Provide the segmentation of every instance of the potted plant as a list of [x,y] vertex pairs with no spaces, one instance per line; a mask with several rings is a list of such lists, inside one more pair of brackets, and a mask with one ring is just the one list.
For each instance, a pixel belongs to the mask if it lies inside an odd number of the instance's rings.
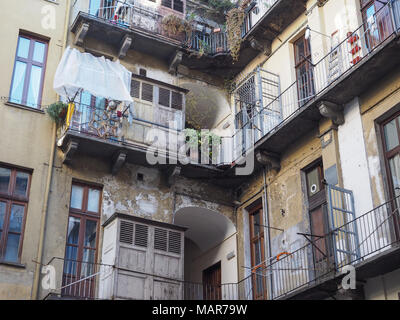
[[65,120],[66,115],[67,113],[68,105],[60,101],[52,104],[46,109],[46,111],[49,116],[57,125],[61,125]]

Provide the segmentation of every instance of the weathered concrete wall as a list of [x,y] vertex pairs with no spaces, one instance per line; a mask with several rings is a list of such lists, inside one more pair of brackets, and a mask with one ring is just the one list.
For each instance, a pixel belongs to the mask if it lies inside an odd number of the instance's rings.
[[[231,199],[229,198],[230,190],[217,187],[210,184],[179,177],[171,187],[167,185],[167,178],[158,168],[146,167],[130,164],[125,164],[118,174],[113,176],[110,171],[110,164],[109,159],[101,159],[77,154],[70,166],[62,165],[62,150],[57,150],[51,189],[51,198],[49,204],[49,211],[45,244],[44,261],[48,262],[52,257],[64,257],[65,245],[68,223],[69,205],[72,181],[75,180],[102,186],[101,225],[115,212],[119,212],[129,214],[167,223],[173,223],[174,212],[186,207],[199,207],[213,210],[222,214],[235,223],[233,208],[227,205]],[[98,251],[98,262],[100,262],[102,243],[102,228],[100,228]],[[137,173],[143,174],[143,182],[137,179]]]
[[374,278],[368,279],[364,287],[365,296],[366,300],[399,300],[400,286],[400,270],[396,270],[394,271]]
[[382,138],[379,129],[379,123],[390,116],[391,112],[398,106],[400,99],[400,70],[399,68],[388,75],[379,83],[361,96],[360,97],[360,111],[362,120],[363,132],[365,143],[367,159],[368,163],[369,175],[371,182],[373,201],[374,207],[381,204],[391,197],[389,192],[386,178],[387,174],[384,163],[382,150]]
[[[23,243],[22,254],[20,262],[23,267],[0,265],[0,299],[30,299],[32,295],[32,286],[36,265],[32,260],[39,261],[38,252],[41,219],[43,209],[51,146],[54,141],[52,134],[52,123],[43,111],[44,107],[56,101],[57,97],[52,88],[53,78],[58,62],[61,57],[66,9],[65,1],[60,1],[58,5],[42,0],[21,0],[19,1],[9,1],[0,13],[2,24],[0,31],[0,38],[5,49],[0,52],[2,76],[0,78],[0,151],[0,162],[11,165],[20,166],[32,170],[32,179],[30,189],[28,209],[26,215],[25,231],[23,235]],[[49,39],[48,56],[46,66],[42,99],[42,111],[7,104],[12,80],[19,31],[29,32]],[[45,19],[45,15],[54,11],[54,17],[55,29],[47,28],[42,22],[52,22]]]
[[[287,149],[285,153],[281,155],[281,168],[279,172],[272,172],[268,173],[266,178],[268,211],[270,226],[286,230],[283,233],[276,230],[270,230],[271,246],[271,251],[273,256],[284,251],[293,251],[301,246],[304,242],[303,238],[295,233],[300,232],[306,232],[309,228],[308,207],[305,198],[304,184],[302,180],[302,169],[322,156],[321,146],[317,129],[306,136],[302,138],[294,145]],[[244,192],[240,199],[241,202],[245,201],[258,193],[258,195],[238,208],[237,212],[238,244],[238,257],[239,265],[250,266],[250,250],[249,233],[248,212],[246,209],[251,203],[263,197],[263,176],[261,172],[260,174],[253,176],[249,183],[244,186]],[[243,268],[239,268],[240,280],[248,273]]]

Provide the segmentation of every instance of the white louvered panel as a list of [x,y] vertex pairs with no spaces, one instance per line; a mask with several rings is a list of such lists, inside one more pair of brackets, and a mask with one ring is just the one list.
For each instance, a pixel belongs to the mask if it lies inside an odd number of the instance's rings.
[[154,231],[154,249],[165,251],[167,251],[167,230],[158,228],[155,228]]
[[147,247],[148,245],[148,230],[149,230],[148,226],[140,224],[135,224],[135,232],[134,243],[136,246]]
[[181,234],[178,232],[169,231],[168,246],[168,251],[173,253],[180,254],[181,254]]
[[120,224],[120,230],[119,241],[122,243],[133,245],[133,228],[134,226],[132,222],[123,221],[123,219]]

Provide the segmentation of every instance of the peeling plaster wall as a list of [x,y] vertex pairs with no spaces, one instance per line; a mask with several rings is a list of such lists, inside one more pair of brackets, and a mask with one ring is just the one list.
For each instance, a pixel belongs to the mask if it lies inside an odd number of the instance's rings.
[[[283,251],[293,251],[302,246],[305,242],[304,238],[296,233],[308,231],[309,227],[308,207],[304,195],[304,185],[302,181],[302,169],[317,159],[321,157],[322,152],[317,130],[315,130],[302,138],[295,144],[289,147],[281,157],[281,167],[280,171],[276,173],[271,172],[267,174],[267,197],[270,226],[285,229],[284,233],[276,230],[270,230],[271,244],[271,250],[273,256]],[[238,208],[238,243],[239,261],[248,267],[250,263],[249,222],[248,212],[245,208],[262,197],[263,177],[261,172],[251,178],[247,184],[242,185],[244,191],[240,199],[242,203],[257,194],[253,199],[247,202]],[[249,273],[239,267],[239,280],[249,274]],[[283,216],[281,212],[282,208],[285,211]]]
[[366,145],[364,139],[360,111],[359,101],[357,97],[353,101],[345,105],[344,113],[345,123],[338,127],[339,147],[343,180],[343,187],[353,191],[356,216],[360,216],[373,208],[371,188],[366,153]]
[[[48,262],[52,257],[64,257],[65,244],[68,222],[70,194],[73,179],[79,181],[102,186],[103,191],[102,196],[101,219],[100,224],[104,223],[114,212],[119,212],[168,223],[173,223],[174,212],[185,207],[200,207],[217,211],[235,223],[233,207],[225,204],[231,202],[230,191],[213,185],[192,180],[182,177],[177,178],[175,183],[171,188],[167,185],[165,176],[158,168],[146,167],[126,163],[116,176],[111,175],[110,164],[108,160],[81,155],[75,155],[72,164],[68,166],[62,164],[62,151],[57,149],[57,154],[51,188],[51,197],[49,203],[49,214],[47,224],[47,230],[45,238],[44,261]],[[102,243],[102,227],[100,227],[98,251],[98,261],[100,262]],[[143,174],[143,181],[137,181],[137,173]]]

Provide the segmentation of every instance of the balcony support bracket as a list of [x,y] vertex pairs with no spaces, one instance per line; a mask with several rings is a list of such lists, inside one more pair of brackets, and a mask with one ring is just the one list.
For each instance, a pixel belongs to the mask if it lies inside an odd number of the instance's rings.
[[175,55],[171,58],[169,66],[169,73],[172,74],[176,74],[177,72],[178,67],[181,63],[183,58],[183,52],[181,51],[176,51]]
[[256,152],[256,158],[258,162],[267,168],[267,170],[274,170],[279,171],[281,167],[280,163],[280,159],[278,155],[274,154],[271,153],[264,150],[260,150]]
[[123,151],[120,151],[114,155],[112,162],[112,167],[111,172],[112,170],[112,175],[114,175],[118,174],[118,173],[126,161],[127,155],[127,153]]
[[88,32],[90,26],[89,23],[82,23],[78,29],[75,36],[74,43],[75,45],[80,46],[82,47],[84,43],[84,40]]
[[175,183],[176,177],[180,175],[181,169],[181,167],[179,166],[174,166],[170,168],[169,168],[167,172],[167,182],[169,187],[170,187]]
[[331,119],[334,124],[336,125],[340,125],[344,124],[344,116],[340,106],[331,102],[325,101],[321,101],[318,106],[321,115],[324,117]]
[[258,40],[253,36],[249,38],[249,42],[251,47],[256,50],[262,52],[267,56],[269,56],[271,53],[271,41],[267,40],[263,41]]
[[122,59],[125,58],[127,53],[131,46],[133,42],[133,40],[132,36],[126,35],[125,35],[121,42],[119,51],[118,55],[118,59]]
[[67,143],[65,147],[62,149],[64,153],[63,164],[70,164],[74,155],[77,150],[79,146],[79,142],[73,139],[70,139]]

